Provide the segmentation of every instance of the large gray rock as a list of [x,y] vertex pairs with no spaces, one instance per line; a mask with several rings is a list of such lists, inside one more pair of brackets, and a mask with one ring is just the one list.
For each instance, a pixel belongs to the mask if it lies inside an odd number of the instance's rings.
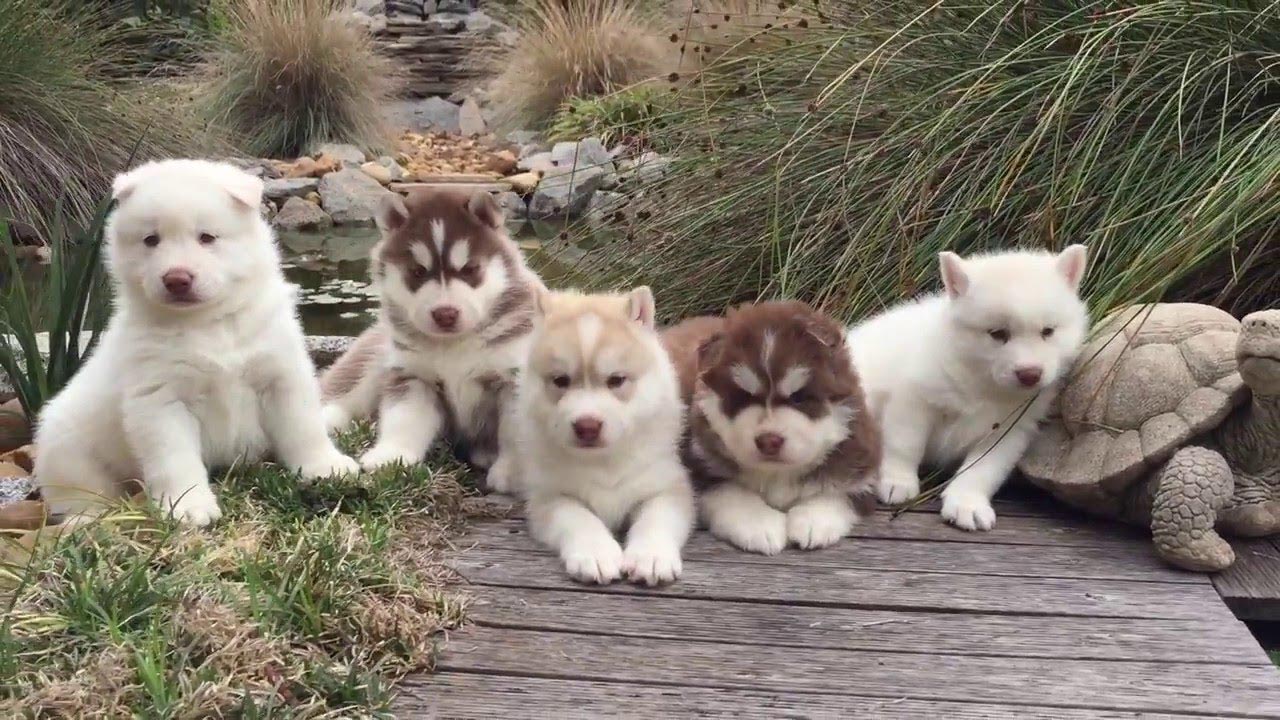
[[313,202],[297,197],[289,197],[271,222],[277,229],[289,231],[312,231],[324,229],[333,225],[333,220],[325,211]]
[[556,167],[550,152],[537,152],[521,158],[517,162],[517,168],[524,171],[543,172],[547,172]]
[[587,218],[594,222],[603,222],[609,220],[613,214],[622,209],[626,203],[626,196],[620,193],[601,190],[593,194],[587,204],[586,213]]
[[506,134],[505,140],[515,146],[521,147],[522,151],[524,147],[534,144],[541,138],[538,132],[530,130],[515,130]]
[[594,193],[603,187],[609,173],[598,167],[573,168],[569,167],[555,167],[545,173],[531,199],[529,207],[529,217],[537,220],[558,217],[575,217],[582,214]]
[[579,167],[595,167],[611,173],[615,170],[612,158],[602,142],[597,138],[587,138],[577,142],[562,142],[556,143],[551,152],[552,161],[558,166]]
[[474,99],[467,97],[459,108],[459,133],[465,136],[475,136],[484,134],[488,130],[479,106]]
[[324,210],[328,212],[334,223],[341,225],[350,224],[369,224],[373,222],[381,200],[390,193],[379,182],[357,168],[347,168],[340,171],[327,174],[320,179],[318,189]]
[[659,180],[668,173],[672,161],[652,151],[646,151],[637,157],[620,160],[618,164],[620,179],[626,184],[647,184]]
[[497,194],[498,205],[502,208],[505,219],[512,220],[518,219],[521,220],[528,218],[528,207],[524,199],[518,194],[514,192],[508,191]]
[[279,202],[291,197],[303,197],[317,190],[319,183],[318,178],[302,178],[269,179],[264,182],[264,197],[270,200]]
[[354,0],[353,5],[353,9],[368,15],[383,14],[385,5],[384,0]]
[[358,166],[366,161],[366,157],[363,151],[353,145],[348,144],[330,143],[325,143],[316,148],[314,154],[324,154],[335,158],[348,167],[352,165]]
[[439,97],[432,96],[421,100],[404,101],[391,106],[388,117],[395,124],[414,131],[428,130],[455,133],[459,133],[459,106]]

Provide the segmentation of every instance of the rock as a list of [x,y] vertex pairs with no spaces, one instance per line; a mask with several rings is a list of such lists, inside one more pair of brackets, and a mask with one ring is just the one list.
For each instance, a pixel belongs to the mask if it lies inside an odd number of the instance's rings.
[[502,150],[494,153],[488,160],[488,167],[491,171],[504,176],[514,172],[517,168],[518,161],[514,153],[509,150]]
[[385,13],[385,5],[384,0],[354,0],[353,6],[354,10],[371,16]]
[[623,182],[645,184],[659,180],[667,174],[672,161],[652,151],[646,151],[636,158],[632,159],[624,159],[619,162],[620,178]]
[[282,165],[282,175],[286,178],[302,178],[317,177],[323,173],[318,172],[319,165],[315,159],[308,156],[304,156],[299,158],[291,164],[286,164]]
[[504,217],[510,220],[524,220],[528,215],[528,207],[524,199],[516,193],[508,191],[497,194],[497,200],[504,213]]
[[550,152],[540,152],[518,160],[517,168],[524,171],[544,172],[548,172],[556,167]]
[[359,169],[348,168],[324,176],[320,181],[318,189],[324,210],[329,214],[335,224],[367,224],[373,222],[381,201],[389,192],[382,185]]
[[304,199],[317,205],[321,205],[322,200],[318,192],[311,192],[306,195],[303,199]]
[[522,148],[537,143],[540,136],[536,131],[526,130],[518,130],[507,133],[504,139],[509,143]]
[[433,96],[420,100],[402,102],[392,107],[390,114],[391,120],[413,131],[432,130],[457,134],[459,130],[459,119],[460,107],[442,98]]
[[329,173],[338,171],[344,167],[343,163],[339,158],[325,153],[321,153],[315,158],[314,177],[321,177]]
[[366,157],[363,151],[353,145],[345,144],[326,143],[321,145],[314,151],[317,156],[329,156],[338,160],[341,166],[358,166],[366,161]]
[[442,9],[437,13],[427,18],[425,24],[432,32],[440,34],[455,34],[460,32],[465,29],[466,24],[465,15],[447,12]]
[[586,215],[592,222],[603,222],[609,219],[610,215],[622,209],[626,203],[626,196],[620,193],[601,190],[592,195],[587,205]]
[[260,214],[269,221],[273,218],[277,211],[277,204],[271,200],[264,198],[260,205]]
[[437,12],[442,13],[469,13],[478,6],[467,0],[438,0],[437,5]]
[[360,166],[360,170],[383,185],[389,184],[392,180],[390,171],[387,167],[375,162],[367,162]]
[[465,136],[475,136],[484,134],[487,128],[479,106],[473,98],[468,97],[461,105],[459,111],[459,133]]
[[310,335],[305,338],[307,350],[317,368],[322,369],[330,365],[350,348],[355,338],[343,336],[334,336]]
[[[546,148],[540,143],[534,142],[526,144],[520,146],[517,155],[518,159],[523,160],[537,154],[545,152]],[[548,162],[550,159],[550,154],[548,151],[547,156]]]
[[32,429],[19,403],[16,398],[0,405],[0,453],[6,453],[26,445],[31,441]]
[[573,217],[580,215],[585,209],[593,194],[602,187],[608,173],[601,168],[589,167],[575,169],[571,167],[555,167],[545,173],[531,199],[529,210],[530,218],[538,220],[562,216]]
[[[21,483],[4,483],[0,481],[0,510],[0,530],[12,531],[17,530],[34,530],[44,526],[47,520],[47,508],[43,502],[36,500],[23,500],[27,493],[17,494],[21,489]],[[6,486],[12,488],[6,491]]]
[[467,31],[478,34],[485,35],[493,35],[506,29],[506,27],[484,12],[477,10],[466,15],[464,19],[464,24]]
[[281,230],[294,231],[311,231],[325,229],[333,225],[333,220],[320,206],[308,200],[297,197],[289,197],[271,222],[273,226]]
[[264,184],[264,197],[273,201],[282,201],[289,197],[304,197],[317,189],[319,181],[312,177],[289,178],[266,180]]
[[522,195],[527,195],[533,192],[542,177],[540,173],[532,171],[509,176],[505,178],[506,182],[510,183],[514,191]]
[[552,160],[557,166],[578,167],[598,167],[607,172],[614,172],[613,160],[601,141],[597,138],[586,138],[576,143],[570,142],[564,142],[556,143],[551,152]]

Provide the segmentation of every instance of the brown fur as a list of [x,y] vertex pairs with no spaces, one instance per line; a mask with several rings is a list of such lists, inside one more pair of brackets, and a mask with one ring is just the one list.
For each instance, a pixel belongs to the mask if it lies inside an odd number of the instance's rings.
[[378,371],[385,349],[387,335],[382,325],[376,325],[360,335],[352,344],[332,365],[323,372],[320,378],[322,397],[325,401],[345,395],[353,390],[362,378],[370,371]]
[[[722,318],[694,317],[664,331],[663,340],[679,374],[684,401],[691,403],[686,451],[697,442],[703,451],[696,454],[687,451],[685,456],[701,485],[732,479],[738,468],[692,400],[707,394],[715,395],[729,418],[751,404],[789,405],[813,419],[824,417],[838,404],[852,409],[849,436],[832,450],[822,465],[810,473],[804,480],[842,485],[862,504],[858,511],[866,513],[871,507],[870,489],[881,457],[881,431],[867,408],[863,391],[845,344],[844,330],[836,321],[800,302],[788,301],[739,306]],[[762,378],[781,378],[789,368],[802,365],[811,369],[809,382],[792,397],[783,397],[770,385],[755,397],[733,382],[730,369],[736,364],[744,364]],[[762,349],[766,332],[774,337],[774,348],[768,367],[764,367]]]

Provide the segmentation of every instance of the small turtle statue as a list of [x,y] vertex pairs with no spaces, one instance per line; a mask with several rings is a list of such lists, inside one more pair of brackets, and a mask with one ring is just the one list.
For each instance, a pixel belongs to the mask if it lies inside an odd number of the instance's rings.
[[1057,400],[1057,406],[1018,466],[1025,477],[1060,500],[1088,512],[1148,526],[1158,555],[1175,566],[1196,571],[1219,571],[1235,562],[1232,547],[1217,533],[1254,537],[1280,532],[1280,308],[1256,312],[1238,321],[1222,310],[1201,304],[1166,303],[1128,307],[1107,319],[1083,351]]

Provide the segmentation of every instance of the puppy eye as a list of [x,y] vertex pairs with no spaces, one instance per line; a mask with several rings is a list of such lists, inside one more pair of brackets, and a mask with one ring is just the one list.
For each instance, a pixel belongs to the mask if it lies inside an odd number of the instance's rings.
[[993,339],[1002,344],[1007,343],[1010,339],[1010,334],[1008,330],[1004,329],[994,329],[987,332]]
[[426,278],[428,273],[427,268],[419,264],[418,265],[414,265],[410,272],[413,278],[416,279],[421,280]]
[[795,392],[788,396],[787,401],[788,403],[793,405],[800,404],[809,399],[808,393],[803,389]]
[[570,383],[570,379],[568,375],[560,374],[551,376],[551,383],[556,387],[562,389],[569,387]]
[[627,380],[627,376],[620,374],[613,374],[608,377],[606,382],[609,389],[617,389],[623,386]]
[[1047,339],[1052,337],[1055,331],[1055,329],[1051,327],[1047,327],[1041,330],[1041,337]]
[[459,271],[462,276],[469,278],[473,278],[478,276],[480,269],[479,265],[470,263],[463,266]]
[[155,247],[159,244],[160,240],[159,236],[155,234],[151,234],[144,237],[143,242],[147,247]]
[[203,233],[199,236],[199,240],[201,244],[208,245],[214,243],[217,238],[213,235],[209,233]]

